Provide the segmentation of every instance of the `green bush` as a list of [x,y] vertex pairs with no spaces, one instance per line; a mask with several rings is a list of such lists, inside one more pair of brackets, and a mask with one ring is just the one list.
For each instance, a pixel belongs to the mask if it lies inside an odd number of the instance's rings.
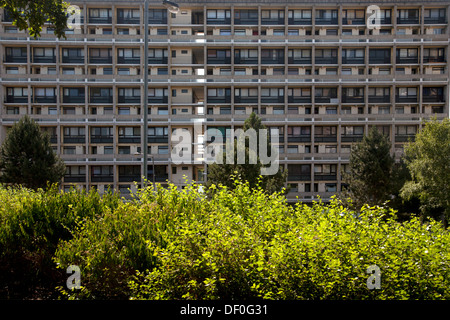
[[0,298],[41,298],[48,297],[54,293],[54,284],[59,283],[62,278],[62,273],[58,272],[52,258],[60,240],[69,240],[72,236],[72,232],[81,226],[84,220],[92,219],[117,206],[120,200],[118,196],[109,194],[101,198],[96,191],[89,192],[73,190],[69,192],[60,192],[56,185],[45,191],[41,189],[35,191],[23,188],[8,187],[0,186],[0,280],[1,285],[0,292]]
[[[431,222],[425,225],[415,218],[401,223],[395,220],[393,211],[378,207],[365,207],[359,214],[344,208],[337,199],[326,205],[319,202],[310,206],[304,205],[290,206],[280,194],[267,195],[260,189],[249,189],[248,184],[237,182],[234,190],[212,186],[215,190],[210,198],[194,184],[179,192],[173,185],[154,192],[151,188],[140,190],[133,201],[121,204],[101,217],[87,221],[71,239],[60,243],[54,259],[63,269],[72,264],[80,265],[83,290],[67,292],[71,298],[191,299],[446,299],[450,298],[450,261],[449,234],[439,223]],[[367,267],[377,265],[381,270],[381,289],[368,290],[367,285]]]

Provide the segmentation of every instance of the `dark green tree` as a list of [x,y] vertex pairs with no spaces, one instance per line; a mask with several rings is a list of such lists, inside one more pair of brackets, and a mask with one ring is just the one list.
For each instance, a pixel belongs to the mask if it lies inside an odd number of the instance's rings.
[[33,189],[46,188],[49,183],[56,183],[60,181],[65,172],[65,166],[62,160],[53,152],[50,143],[50,136],[46,133],[42,132],[38,124],[27,116],[24,116],[9,129],[5,140],[0,149],[0,181],[7,184],[20,185]]
[[424,123],[422,130],[417,134],[414,142],[408,143],[405,147],[406,163],[411,175],[411,179],[404,185],[401,191],[401,196],[406,199],[410,199],[417,196],[420,200],[423,217],[430,216],[436,219],[441,219],[446,226],[450,217],[450,119],[445,119],[441,121],[434,119]]
[[13,24],[17,26],[20,30],[27,30],[32,37],[39,37],[44,23],[49,22],[55,27],[55,35],[60,38],[65,36],[64,32],[67,26],[67,14],[66,10],[69,5],[62,0],[41,0],[37,1],[23,0],[0,0],[0,5],[8,15],[12,18]]
[[395,158],[391,154],[391,144],[388,137],[379,132],[375,127],[372,127],[367,135],[363,137],[362,141],[353,145],[351,151],[349,162],[349,170],[343,173],[343,181],[346,186],[340,197],[344,201],[350,197],[354,206],[359,209],[365,204],[374,205],[381,205],[387,201],[392,201],[403,184],[397,180],[402,177],[405,171],[400,170],[401,166],[395,164]]
[[[271,166],[267,164],[263,164],[259,156],[259,150],[261,143],[258,132],[262,129],[267,129],[262,123],[260,118],[253,112],[244,123],[242,130],[246,133],[248,129],[254,129],[257,134],[257,150],[253,150],[253,148],[249,148],[249,137],[238,139],[234,139],[234,155],[233,164],[226,160],[227,156],[226,151],[216,156],[223,158],[223,164],[215,163],[208,165],[207,186],[223,184],[229,188],[234,188],[234,178],[248,182],[251,188],[260,187],[268,193],[278,192],[282,191],[286,181],[287,173],[280,165],[276,174],[261,175],[261,168]],[[245,163],[239,164],[237,149],[245,143],[245,157]],[[271,147],[269,135],[267,137],[267,148],[269,156],[275,155],[270,152],[278,152],[276,149]],[[249,157],[256,157],[256,163],[252,163]]]

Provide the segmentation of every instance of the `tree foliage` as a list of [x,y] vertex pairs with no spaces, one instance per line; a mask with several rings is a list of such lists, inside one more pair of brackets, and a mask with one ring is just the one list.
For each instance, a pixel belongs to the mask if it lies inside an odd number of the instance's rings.
[[20,185],[33,189],[44,188],[50,183],[56,183],[60,181],[65,172],[65,166],[62,160],[53,152],[50,143],[50,136],[46,133],[42,132],[38,124],[28,116],[24,116],[9,129],[5,140],[0,150],[0,181],[7,184]]
[[44,23],[49,22],[55,27],[55,35],[58,37],[64,37],[64,32],[67,25],[67,20],[66,11],[68,4],[62,0],[32,0],[0,0],[0,7],[4,8],[12,19],[14,24],[21,30],[27,30],[32,37],[39,37]]
[[[223,164],[215,163],[208,166],[208,173],[207,186],[216,185],[220,184],[230,188],[234,188],[233,177],[237,177],[244,181],[248,181],[251,187],[259,186],[264,190],[269,193],[281,191],[285,184],[287,173],[280,166],[276,174],[272,175],[261,175],[261,170],[264,166],[261,162],[259,155],[260,139],[259,135],[257,134],[257,150],[252,150],[249,146],[249,139],[236,139],[234,145],[234,154],[233,163],[227,163],[227,156],[226,152],[216,155],[223,158]],[[260,129],[267,129],[262,123],[261,119],[253,112],[245,122],[242,129],[245,133],[249,129],[253,129],[258,133]],[[245,142],[245,164],[239,164],[238,161],[237,149]],[[279,152],[275,149],[272,149],[268,136],[267,139],[267,149],[273,152]],[[256,156],[256,164],[251,163],[250,156]]]
[[388,137],[379,132],[375,127],[372,127],[367,135],[364,136],[362,141],[352,146],[349,163],[349,171],[343,174],[343,180],[347,186],[345,191],[341,195],[342,199],[351,198],[354,205],[359,208],[365,204],[374,205],[381,205],[387,201],[392,199],[397,189],[401,188],[401,184],[398,179],[404,171],[397,169],[394,157],[390,154],[391,146]]
[[[82,276],[82,290],[66,291],[69,298],[109,299],[113,298],[152,299],[313,299],[450,299],[450,260],[449,233],[435,220],[423,225],[417,217],[401,223],[395,220],[393,211],[386,208],[365,206],[359,211],[348,209],[335,199],[328,204],[321,203],[289,205],[282,194],[267,194],[260,188],[250,188],[248,183],[236,180],[233,189],[212,185],[216,190],[210,198],[195,183],[180,191],[170,183],[168,189],[148,187],[139,191],[135,199],[105,213],[96,219],[91,219],[78,228],[71,239],[61,242],[54,259],[63,270],[70,264],[79,265]],[[381,271],[381,289],[370,290],[367,286],[368,266],[377,265]]]
[[424,122],[422,130],[417,134],[414,142],[410,142],[405,146],[405,150],[407,165],[410,171],[412,179],[406,183],[402,189],[401,195],[406,199],[416,196],[420,198],[422,211],[425,215],[431,211],[443,210],[443,219],[447,222],[450,217],[450,119],[445,119],[440,122],[435,119]]

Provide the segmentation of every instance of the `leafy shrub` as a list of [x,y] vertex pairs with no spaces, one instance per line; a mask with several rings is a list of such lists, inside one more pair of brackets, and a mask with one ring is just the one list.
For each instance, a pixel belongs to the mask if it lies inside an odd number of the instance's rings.
[[[401,223],[395,220],[394,211],[378,207],[365,207],[358,213],[344,208],[337,199],[326,205],[320,202],[310,205],[290,206],[280,194],[267,195],[262,189],[250,189],[248,184],[237,181],[234,190],[213,186],[210,199],[194,184],[179,192],[174,185],[155,191],[150,188],[140,190],[133,201],[121,204],[100,218],[87,221],[70,240],[60,243],[54,260],[63,268],[75,263],[80,266],[83,290],[68,292],[71,298],[189,299],[446,299],[450,298],[450,261],[449,234],[439,223],[431,222],[425,225],[415,218]],[[367,285],[367,267],[377,265],[381,270],[381,290],[368,290]]]
[[116,195],[110,194],[101,198],[96,191],[89,192],[73,190],[69,192],[60,192],[56,185],[45,191],[41,189],[35,191],[23,188],[16,188],[0,186],[0,278],[1,283],[0,294],[1,298],[20,298],[37,297],[42,298],[42,294],[49,295],[54,292],[54,284],[60,281],[62,275],[56,269],[52,259],[59,241],[70,239],[74,230],[80,226],[84,220],[100,216],[106,211],[117,206],[119,199]]

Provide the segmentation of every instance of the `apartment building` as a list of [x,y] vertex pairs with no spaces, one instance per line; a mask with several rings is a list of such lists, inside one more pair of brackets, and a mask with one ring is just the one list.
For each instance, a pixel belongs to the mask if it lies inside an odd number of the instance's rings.
[[[80,27],[66,31],[67,39],[56,39],[51,25],[45,25],[40,38],[33,39],[13,26],[7,12],[2,12],[0,26],[0,104],[0,140],[4,139],[8,128],[25,114],[31,115],[50,134],[53,147],[68,166],[62,186],[65,190],[73,185],[105,191],[110,186],[125,194],[142,183],[143,163],[143,135],[148,135],[148,180],[164,184],[168,180],[181,187],[188,181],[205,182],[207,175],[205,131],[211,127],[225,133],[227,129],[239,129],[251,112],[256,112],[270,130],[279,129],[280,166],[288,170],[288,201],[311,201],[319,195],[325,200],[342,189],[341,174],[348,166],[351,144],[360,141],[373,125],[391,138],[393,154],[400,156],[405,142],[414,137],[424,119],[435,117],[442,119],[449,116],[449,26],[450,6],[448,1],[339,1],[252,1],[178,1],[180,12],[173,15],[157,1],[151,1],[148,17],[149,28],[148,71],[144,66],[144,1],[73,1],[81,10]],[[172,133],[177,129],[187,130],[191,135],[191,157],[182,164],[174,163]],[[379,28],[367,27],[367,6],[379,6]],[[144,96],[144,72],[149,74],[148,97]],[[143,120],[145,98],[148,102],[148,125]]]

